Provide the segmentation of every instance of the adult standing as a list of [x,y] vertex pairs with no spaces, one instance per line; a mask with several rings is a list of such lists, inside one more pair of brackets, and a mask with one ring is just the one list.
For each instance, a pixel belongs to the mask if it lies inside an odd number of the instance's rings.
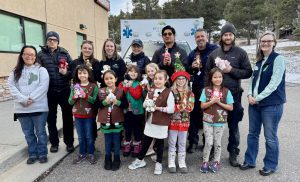
[[224,62],[228,61],[225,68],[221,67],[224,74],[223,82],[225,87],[229,88],[232,94],[234,99],[233,110],[228,113],[229,142],[227,148],[228,153],[229,151],[229,160],[232,167],[238,167],[239,163],[237,159],[240,151],[238,147],[240,143],[239,124],[243,117],[244,110],[241,104],[241,98],[243,90],[241,86],[241,79],[246,79],[250,77],[252,73],[251,65],[246,51],[235,45],[235,41],[236,31],[234,25],[228,22],[222,27],[221,32],[221,37],[219,43],[221,47],[220,47],[215,50],[210,54],[206,65],[205,72],[208,73],[212,68],[216,66],[216,57],[220,58]]
[[186,66],[186,61],[187,55],[186,51],[177,45],[175,41],[175,37],[176,33],[174,28],[169,25],[166,25],[162,30],[162,36],[164,43],[164,45],[160,48],[156,50],[152,58],[152,62],[158,64],[160,69],[165,70],[166,70],[169,77],[174,73],[174,69],[175,57],[176,54],[180,54],[180,59],[183,65]]
[[58,151],[59,141],[58,133],[56,124],[57,122],[57,106],[60,105],[62,111],[63,127],[63,132],[64,142],[67,146],[66,148],[69,153],[75,150],[73,145],[74,139],[74,132],[72,112],[72,106],[68,102],[68,98],[70,94],[70,81],[72,77],[72,73],[68,68],[72,60],[67,50],[59,46],[58,45],[60,40],[58,32],[51,31],[46,34],[46,38],[47,42],[46,46],[41,46],[41,50],[38,54],[38,57],[41,62],[42,66],[46,68],[49,74],[50,80],[49,88],[47,96],[48,96],[48,101],[49,111],[47,123],[48,124],[49,138],[51,145],[50,152],[54,153]]
[[48,161],[47,156],[48,152],[47,145],[47,140],[46,125],[48,110],[47,98],[47,94],[49,82],[49,76],[46,69],[42,67],[38,62],[37,57],[37,52],[35,47],[26,45],[22,49],[18,58],[18,61],[16,66],[10,75],[8,80],[9,84],[10,92],[14,97],[14,112],[20,123],[28,145],[28,151],[29,157],[26,164],[34,164],[38,159],[40,163],[45,163]]
[[106,86],[102,77],[103,74],[105,69],[109,69],[114,71],[115,72],[117,76],[117,80],[116,85],[117,85],[124,80],[124,76],[126,72],[126,65],[123,59],[119,56],[117,52],[117,48],[115,43],[112,39],[108,39],[104,42],[102,50],[102,59],[100,62],[100,70],[101,70],[100,74],[101,88],[106,87]]
[[277,133],[278,125],[283,113],[283,105],[286,101],[285,86],[285,58],[274,51],[277,42],[273,32],[265,32],[260,38],[260,42],[257,55],[257,60],[251,80],[248,93],[249,109],[249,133],[247,139],[247,149],[245,153],[245,159],[243,165],[239,166],[241,170],[246,170],[255,167],[257,154],[259,149],[259,137],[262,124],[264,128],[264,132],[266,151],[263,161],[265,166],[258,172],[263,176],[267,176],[275,172],[278,168],[279,152],[279,143]]
[[[187,153],[193,153],[193,146],[195,145],[197,146],[199,141],[199,137],[198,135],[199,129],[203,128],[203,121],[202,123],[203,114],[200,107],[200,101],[199,101],[202,90],[204,87],[205,67],[209,54],[219,46],[212,44],[208,43],[208,37],[206,29],[198,29],[195,33],[195,40],[197,47],[189,53],[187,60],[187,71],[192,75],[192,79],[193,83],[192,86],[192,90],[195,96],[195,102],[193,111],[190,114],[190,123],[188,141],[189,139],[189,145],[187,149]],[[204,141],[203,144],[204,146]]]

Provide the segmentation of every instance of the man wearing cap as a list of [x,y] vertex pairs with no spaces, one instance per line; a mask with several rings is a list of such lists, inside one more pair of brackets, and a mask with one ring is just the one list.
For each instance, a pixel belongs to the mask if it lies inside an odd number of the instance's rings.
[[[197,47],[189,53],[187,60],[187,70],[192,76],[192,90],[195,96],[195,103],[193,111],[190,114],[190,123],[188,141],[189,139],[189,145],[187,149],[187,153],[193,153],[193,146],[197,146],[199,141],[198,130],[203,128],[202,118],[203,114],[200,107],[200,101],[199,101],[202,90],[204,87],[204,80],[205,74],[204,70],[209,54],[219,46],[214,44],[210,44],[208,41],[207,31],[204,29],[198,29],[195,33],[195,40]],[[203,139],[203,146],[204,144],[204,137]]]
[[175,54],[178,53],[180,54],[180,59],[183,65],[186,66],[186,61],[187,55],[186,51],[177,45],[175,41],[175,37],[176,33],[174,28],[169,25],[166,25],[162,30],[162,35],[164,43],[164,45],[160,48],[156,50],[152,58],[152,62],[158,64],[160,69],[166,70],[169,77],[174,73]]
[[41,46],[41,50],[38,54],[38,57],[41,62],[42,66],[46,68],[48,72],[50,79],[49,89],[47,94],[48,98],[48,104],[49,110],[47,124],[48,124],[49,138],[50,144],[51,142],[50,152],[54,153],[58,151],[59,141],[58,133],[56,124],[57,118],[57,106],[60,105],[62,111],[64,143],[66,144],[68,153],[74,151],[74,147],[73,145],[74,139],[74,135],[72,112],[72,108],[68,102],[68,98],[70,94],[70,81],[72,77],[72,74],[68,68],[72,60],[67,50],[59,46],[59,34],[53,31],[47,32],[46,39],[47,43],[46,46]]
[[129,59],[131,60],[127,61],[126,60],[126,65],[128,64],[132,64],[137,66],[138,67],[141,74],[145,74],[145,69],[146,65],[150,62],[150,59],[144,54],[143,49],[143,42],[139,39],[134,39],[131,44],[132,53],[130,54]]
[[218,48],[211,53],[206,64],[205,72],[208,73],[212,68],[216,66],[216,58],[219,57],[220,59],[217,59],[219,62],[220,60],[225,64],[217,64],[220,65],[225,65],[225,69],[221,66],[224,73],[223,83],[225,87],[229,88],[232,93],[234,100],[233,111],[229,112],[228,117],[229,138],[229,142],[227,148],[228,153],[229,151],[229,161],[232,167],[238,167],[239,163],[237,157],[240,151],[239,148],[240,138],[238,122],[242,120],[244,110],[241,104],[241,98],[243,90],[241,86],[241,79],[245,79],[249,78],[252,74],[252,70],[250,62],[246,51],[235,45],[236,30],[233,24],[228,22],[221,28],[221,35],[219,43],[221,47]]

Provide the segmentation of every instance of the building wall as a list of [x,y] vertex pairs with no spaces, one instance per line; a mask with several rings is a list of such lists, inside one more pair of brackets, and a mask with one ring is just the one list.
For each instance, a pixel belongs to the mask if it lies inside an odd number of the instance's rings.
[[[108,36],[108,11],[107,11],[92,0],[25,0],[0,0],[0,9],[8,12],[45,23],[46,32],[51,31],[57,31],[60,36],[60,45],[68,50],[73,59],[77,58],[79,56],[77,52],[77,32],[79,33],[86,34],[87,40],[91,40],[94,42],[95,50],[95,57],[98,59],[102,59],[102,47],[103,43]],[[0,53],[0,77],[7,77],[16,64],[18,53]],[[79,24],[84,24],[88,28],[84,30],[79,29]],[[0,92],[2,87],[0,81]]]

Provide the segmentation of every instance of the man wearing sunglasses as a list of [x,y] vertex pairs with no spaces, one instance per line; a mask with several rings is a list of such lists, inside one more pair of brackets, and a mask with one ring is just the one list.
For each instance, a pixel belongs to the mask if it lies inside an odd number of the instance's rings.
[[175,55],[180,55],[180,59],[183,65],[186,66],[186,61],[187,55],[186,51],[177,45],[175,41],[175,37],[176,33],[174,28],[172,26],[168,25],[162,29],[162,36],[164,43],[164,45],[160,48],[156,50],[152,58],[152,62],[158,64],[160,69],[165,70],[166,70],[169,77],[171,77],[171,76],[174,72]]
[[70,152],[74,151],[74,147],[73,145],[74,139],[74,135],[72,111],[72,106],[68,104],[68,100],[70,93],[70,81],[72,77],[71,71],[68,68],[72,60],[67,50],[59,46],[58,45],[60,40],[58,32],[51,31],[47,33],[46,38],[47,43],[46,46],[41,46],[41,50],[38,54],[38,57],[41,62],[42,66],[46,68],[48,72],[50,79],[49,89],[47,94],[48,98],[48,104],[49,110],[47,122],[48,126],[49,136],[49,140],[51,144],[50,152],[54,153],[58,151],[59,141],[58,133],[56,124],[57,120],[57,106],[60,105],[62,111],[63,123],[63,130],[64,142],[67,147],[67,151]]

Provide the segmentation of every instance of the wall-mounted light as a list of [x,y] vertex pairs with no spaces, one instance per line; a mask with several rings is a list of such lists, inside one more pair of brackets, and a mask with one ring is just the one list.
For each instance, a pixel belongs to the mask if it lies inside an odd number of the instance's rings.
[[79,27],[82,31],[83,30],[87,29],[87,26],[83,24],[80,24]]

